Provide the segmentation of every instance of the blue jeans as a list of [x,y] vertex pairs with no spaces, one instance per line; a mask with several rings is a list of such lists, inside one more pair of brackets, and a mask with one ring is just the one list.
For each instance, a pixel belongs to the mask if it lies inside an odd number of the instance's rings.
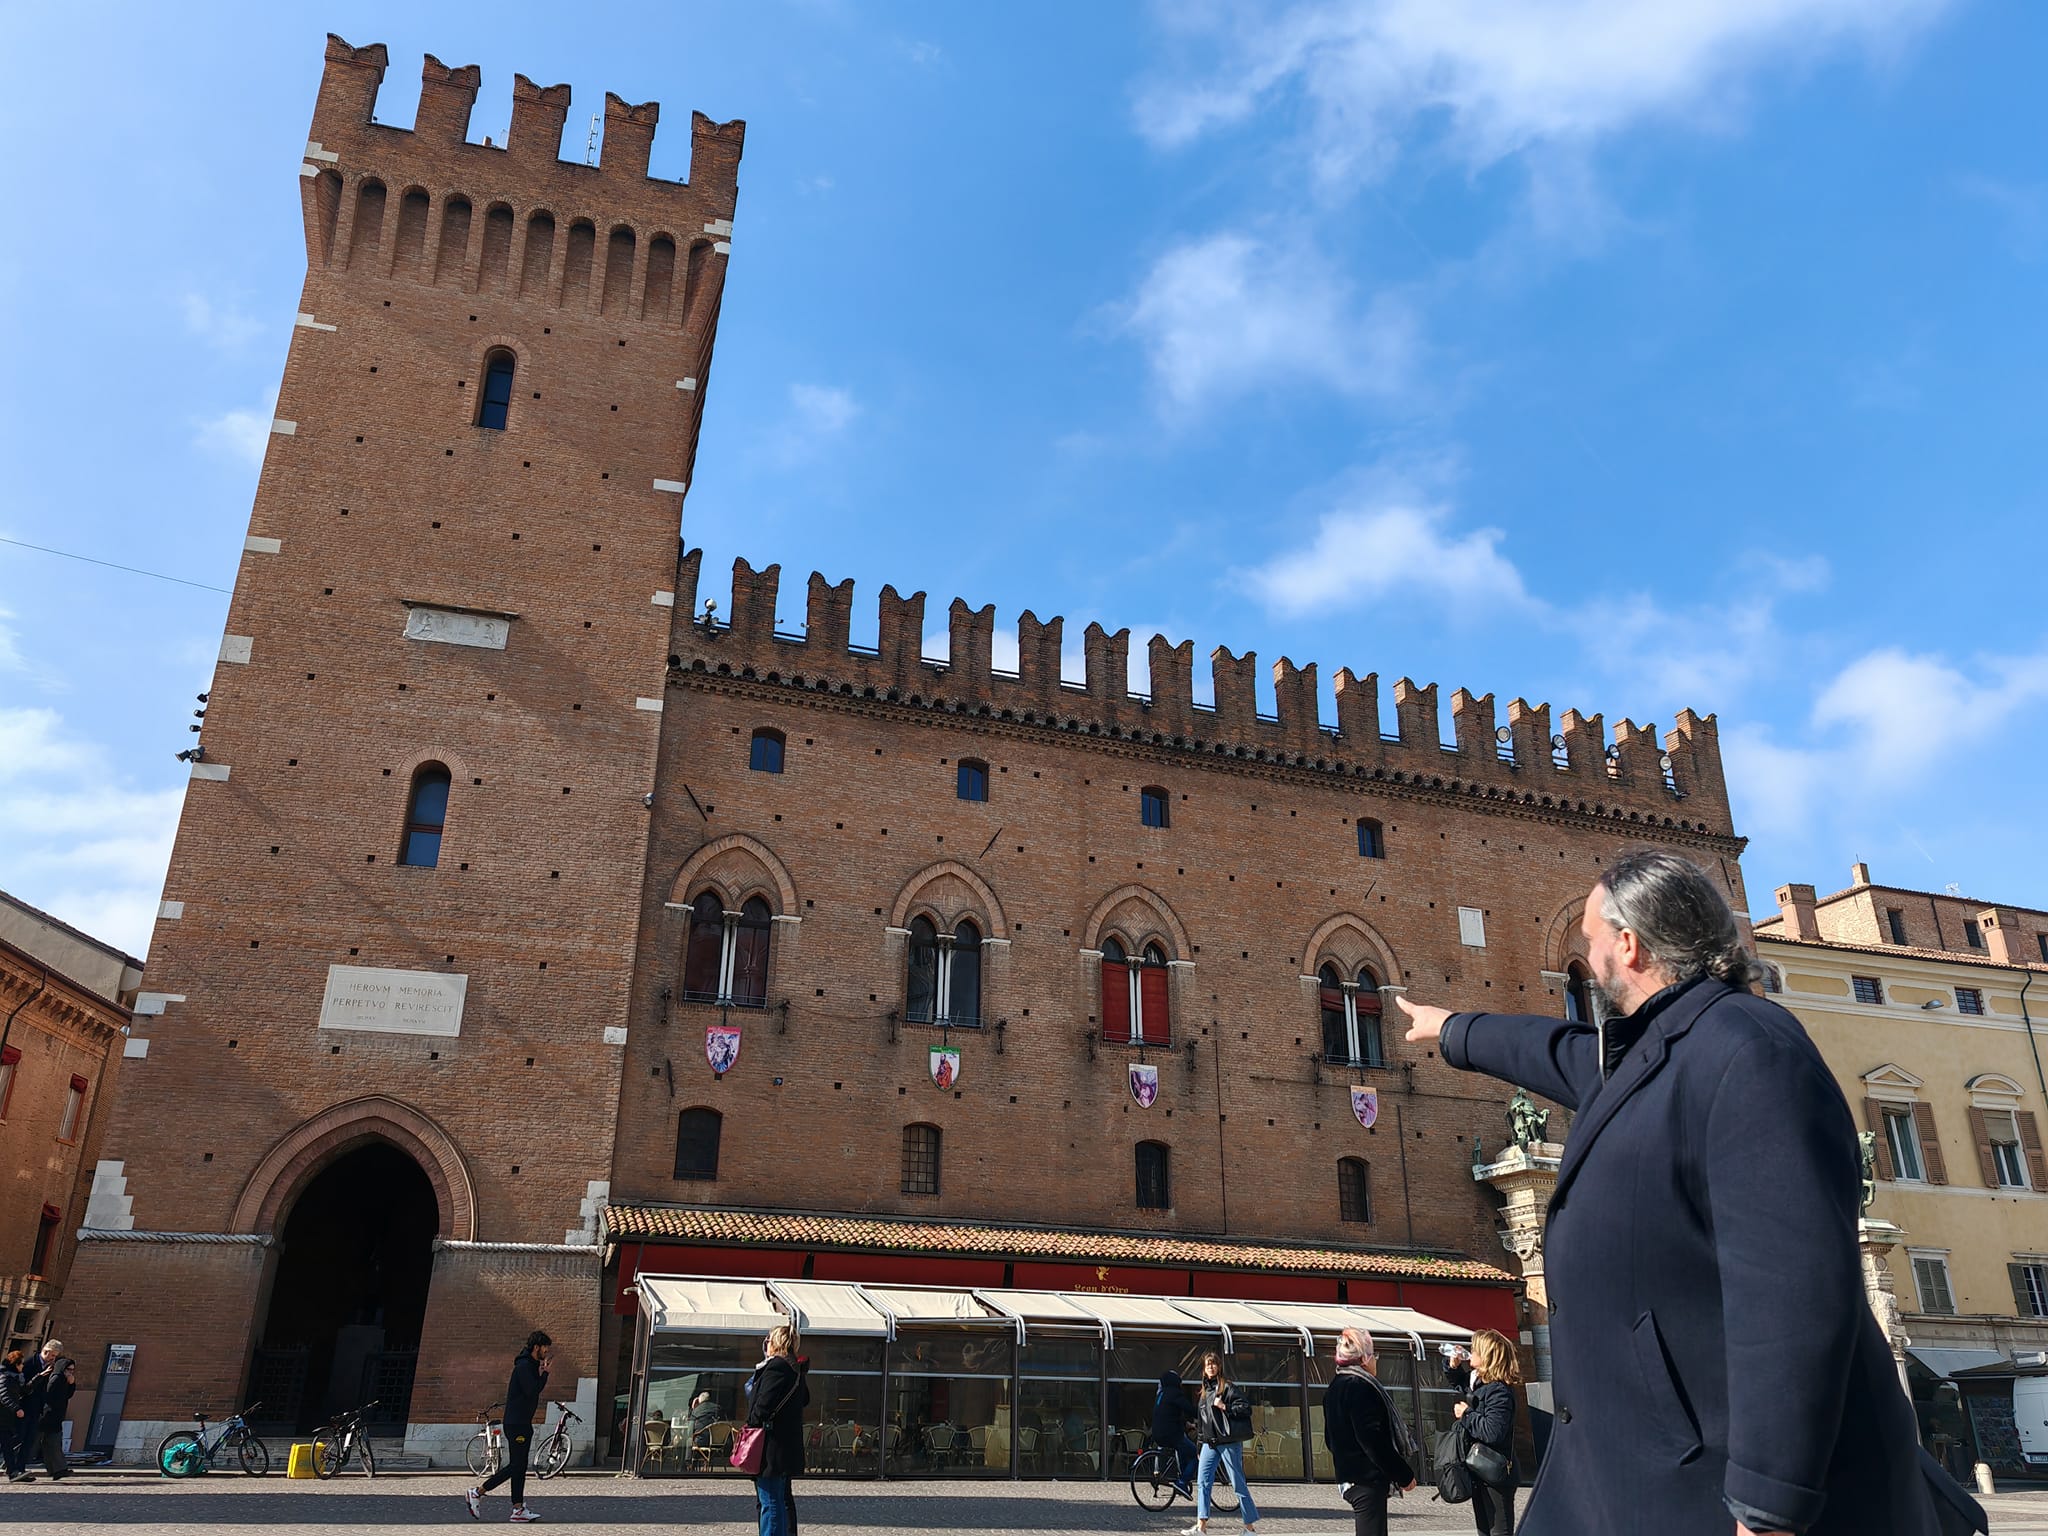
[[793,1536],[794,1519],[793,1500],[790,1477],[763,1477],[756,1480],[757,1497],[759,1508],[759,1536]]
[[1239,1496],[1241,1520],[1247,1525],[1255,1523],[1260,1517],[1247,1483],[1243,1467],[1243,1452],[1241,1444],[1216,1445],[1206,1444],[1201,1447],[1197,1491],[1197,1515],[1202,1521],[1210,1518],[1210,1492],[1216,1478],[1219,1461],[1227,1471],[1230,1484]]

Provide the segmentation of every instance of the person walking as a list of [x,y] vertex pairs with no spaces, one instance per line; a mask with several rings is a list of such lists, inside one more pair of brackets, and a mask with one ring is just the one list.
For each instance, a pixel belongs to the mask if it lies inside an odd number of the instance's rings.
[[757,1495],[759,1536],[795,1536],[796,1520],[792,1481],[805,1470],[803,1411],[810,1399],[806,1368],[794,1358],[798,1338],[794,1328],[785,1324],[771,1330],[764,1342],[764,1355],[747,1386],[749,1405],[746,1425],[764,1430],[762,1462],[754,1477]]
[[1341,1494],[1353,1510],[1355,1536],[1387,1536],[1389,1494],[1412,1489],[1417,1481],[1407,1434],[1390,1396],[1377,1380],[1377,1347],[1370,1333],[1349,1327],[1340,1334],[1336,1350],[1336,1368],[1323,1403],[1324,1436]]
[[68,1413],[68,1405],[76,1390],[75,1362],[63,1354],[61,1343],[53,1340],[45,1345],[43,1355],[47,1363],[42,1390],[42,1401],[35,1448],[53,1482],[71,1475],[62,1439],[63,1424]]
[[1245,1531],[1256,1532],[1259,1513],[1247,1483],[1243,1465],[1243,1443],[1252,1436],[1250,1404],[1244,1389],[1229,1380],[1216,1351],[1207,1351],[1202,1357],[1202,1378],[1197,1397],[1197,1420],[1201,1443],[1198,1461],[1197,1518],[1182,1536],[1205,1536],[1210,1515],[1212,1491],[1219,1467],[1226,1471],[1238,1498]]
[[540,1517],[525,1504],[524,1491],[534,1423],[548,1377],[553,1341],[544,1331],[534,1330],[513,1363],[503,1407],[502,1433],[508,1461],[482,1484],[469,1489],[464,1497],[471,1516],[481,1518],[481,1497],[509,1480],[513,1505],[509,1519],[515,1523],[531,1523]]
[[1491,1329],[1475,1332],[1471,1349],[1457,1348],[1445,1362],[1445,1376],[1464,1396],[1454,1407],[1454,1416],[1462,1422],[1469,1441],[1496,1450],[1507,1463],[1507,1481],[1502,1484],[1491,1484],[1472,1473],[1472,1510],[1478,1536],[1514,1536],[1514,1496],[1519,1484],[1513,1447],[1516,1401],[1514,1389],[1522,1380],[1516,1352],[1505,1336]]
[[1187,1396],[1183,1379],[1177,1371],[1169,1369],[1161,1373],[1152,1416],[1151,1443],[1162,1449],[1174,1452],[1178,1459],[1177,1487],[1184,1497],[1191,1495],[1199,1459],[1199,1449],[1188,1432],[1189,1425],[1197,1419],[1196,1410]]
[[1986,1528],[1982,1509],[1920,1449],[1912,1409],[1864,1292],[1857,1238],[1862,1166],[1853,1120],[1831,1073],[1796,1018],[1747,988],[1757,972],[1721,888],[1700,868],[1673,853],[1646,850],[1617,858],[1587,896],[1581,925],[1600,1023],[1446,1010],[1397,997],[1411,1046],[1437,1048],[1445,1063],[1519,1085],[1575,1111],[1551,1200],[1544,1243],[1550,1306],[1555,1425],[1523,1518],[1524,1536],[1652,1529],[1664,1536],[1752,1536],[1923,1536]]
[[34,1475],[25,1470],[24,1459],[29,1437],[27,1410],[28,1382],[25,1373],[26,1354],[18,1348],[7,1351],[0,1359],[0,1459],[9,1482],[34,1482]]

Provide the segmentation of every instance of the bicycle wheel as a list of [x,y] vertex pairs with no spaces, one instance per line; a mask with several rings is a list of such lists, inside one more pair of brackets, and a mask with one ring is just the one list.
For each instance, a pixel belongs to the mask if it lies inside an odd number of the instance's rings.
[[1169,1463],[1168,1453],[1153,1447],[1140,1454],[1133,1463],[1130,1480],[1133,1497],[1141,1508],[1156,1512],[1166,1510],[1178,1495],[1175,1481],[1178,1471],[1177,1456]]
[[270,1456],[266,1444],[252,1434],[242,1439],[236,1448],[241,1468],[245,1474],[259,1477],[267,1474],[270,1467]]
[[542,1479],[551,1479],[563,1471],[569,1464],[573,1455],[574,1443],[566,1428],[558,1428],[557,1432],[548,1439],[542,1447],[537,1468],[537,1476]]
[[1228,1514],[1237,1512],[1239,1505],[1238,1495],[1225,1470],[1220,1464],[1217,1469],[1218,1475],[1210,1490],[1210,1503],[1213,1510]]
[[162,1474],[171,1477],[188,1477],[198,1475],[206,1470],[206,1448],[197,1434],[191,1431],[180,1431],[167,1436],[160,1444],[157,1454],[157,1463]]
[[490,1435],[486,1432],[478,1432],[469,1442],[466,1453],[467,1464],[472,1474],[481,1480],[495,1474],[496,1468],[495,1448]]
[[376,1469],[370,1437],[365,1431],[356,1443],[362,1467],[366,1476],[373,1479],[376,1475]]
[[347,1450],[346,1434],[330,1424],[315,1432],[314,1441],[316,1447],[314,1465],[316,1477],[322,1480],[332,1479],[340,1469]]

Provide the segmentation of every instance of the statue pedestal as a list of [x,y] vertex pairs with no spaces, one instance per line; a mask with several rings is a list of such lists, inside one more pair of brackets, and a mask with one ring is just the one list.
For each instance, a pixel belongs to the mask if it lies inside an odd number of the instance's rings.
[[1552,1407],[1548,1301],[1543,1258],[1544,1222],[1549,1198],[1555,1186],[1564,1149],[1560,1143],[1537,1142],[1526,1147],[1510,1146],[1494,1161],[1473,1166],[1474,1181],[1489,1183],[1505,1197],[1499,1236],[1504,1248],[1517,1259],[1525,1284],[1529,1325],[1525,1340],[1534,1355],[1534,1371],[1526,1387],[1531,1405],[1547,1410]]
[[1907,1235],[1901,1227],[1889,1221],[1864,1218],[1858,1224],[1862,1272],[1867,1300],[1893,1353],[1902,1385],[1906,1382],[1906,1347],[1911,1341],[1904,1328],[1887,1256]]

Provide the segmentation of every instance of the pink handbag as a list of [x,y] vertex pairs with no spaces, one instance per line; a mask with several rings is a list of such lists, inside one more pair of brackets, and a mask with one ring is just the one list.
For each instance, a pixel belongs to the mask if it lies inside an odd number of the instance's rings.
[[749,1476],[757,1476],[761,1470],[765,1451],[766,1429],[758,1426],[743,1427],[734,1435],[728,1460],[732,1467]]

